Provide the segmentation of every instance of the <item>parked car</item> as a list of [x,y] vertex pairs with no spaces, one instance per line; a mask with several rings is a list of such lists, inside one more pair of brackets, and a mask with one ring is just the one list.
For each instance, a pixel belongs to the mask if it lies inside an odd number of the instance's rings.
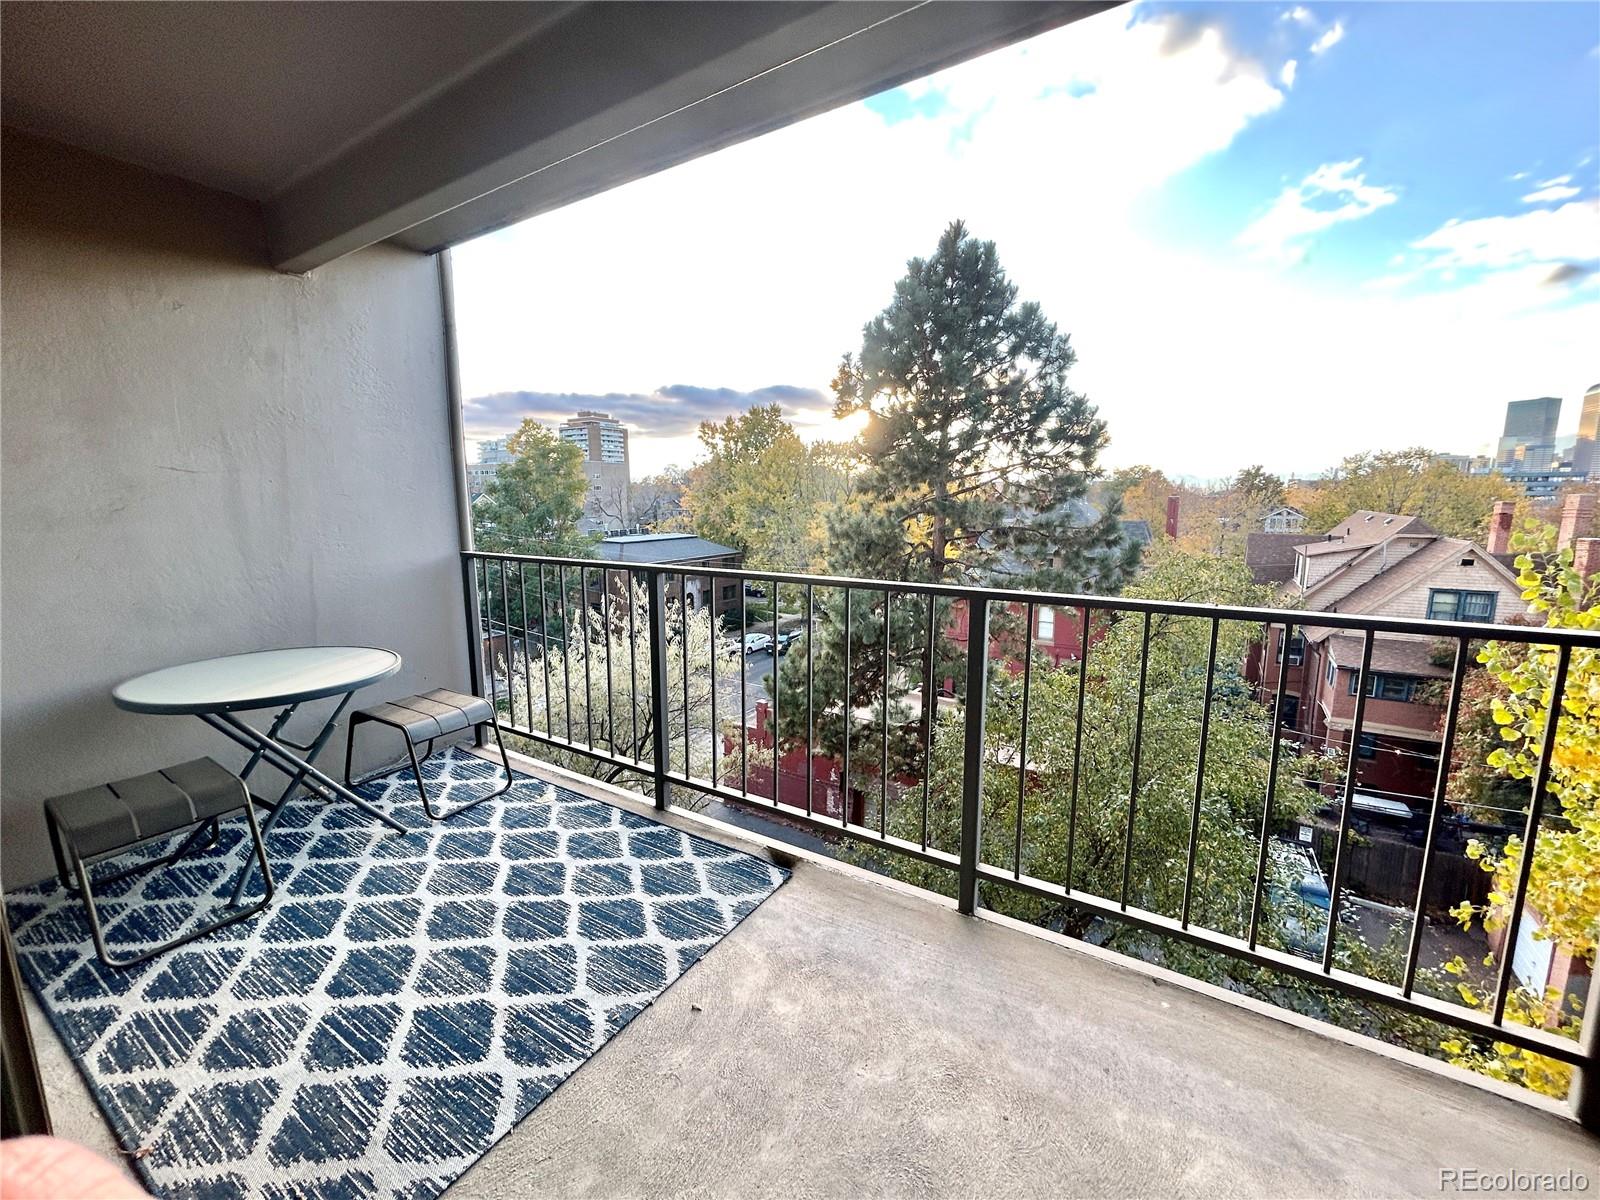
[[1309,847],[1273,840],[1270,878],[1267,886],[1268,900],[1281,916],[1286,949],[1303,957],[1319,958],[1326,940],[1328,915],[1331,910],[1331,898],[1326,878]]
[[803,636],[801,629],[790,629],[779,632],[777,642],[779,656],[785,654],[791,646]]
[[771,652],[773,648],[773,640],[770,634],[763,633],[747,633],[744,637],[744,651],[746,655]]

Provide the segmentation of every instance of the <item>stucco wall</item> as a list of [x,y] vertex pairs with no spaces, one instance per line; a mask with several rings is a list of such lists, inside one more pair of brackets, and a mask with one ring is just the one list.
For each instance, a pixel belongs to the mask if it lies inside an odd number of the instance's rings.
[[[394,247],[372,247],[298,279],[269,271],[257,208],[236,199],[7,131],[4,142],[0,517],[0,655],[0,827],[5,885],[16,886],[50,871],[39,801],[45,796],[208,753],[235,767],[243,756],[194,718],[127,715],[110,704],[109,689],[124,677],[189,659],[277,646],[343,643],[383,644],[405,657],[404,673],[365,694],[368,701],[430,686],[467,686],[441,312],[435,261]],[[342,766],[343,732],[322,763]]]

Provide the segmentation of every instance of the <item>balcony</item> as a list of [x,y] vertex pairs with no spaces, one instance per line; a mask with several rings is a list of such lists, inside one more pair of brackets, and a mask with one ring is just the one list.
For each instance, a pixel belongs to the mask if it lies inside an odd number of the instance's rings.
[[[1595,1142],[1550,1103],[1534,1106],[1488,1083],[1400,1051],[1375,1052],[1372,1042],[994,916],[962,917],[949,902],[801,852],[791,880],[497,1145],[451,1189],[460,1197],[807,1193],[823,1195],[1439,1195],[1443,1171],[1590,1173]],[[35,1019],[58,1132],[116,1156],[109,1132],[48,1029]],[[792,850],[671,812],[669,823],[791,861]],[[647,803],[519,758],[517,766],[656,818]]]
[[[1509,955],[1474,975],[1488,1009],[1469,1008],[1421,981],[1441,960],[1438,853],[1386,918],[1403,940],[1393,979],[1349,970],[1338,953],[1374,914],[1348,886],[1362,874],[1354,773],[1322,785],[1330,909],[1320,925],[1280,921],[1273,797],[1289,787],[1287,751],[1263,718],[1249,762],[1265,784],[1231,911],[1216,911],[1202,763],[1159,764],[1140,663],[1163,651],[1168,620],[1200,635],[1181,663],[1200,747],[1223,661],[1205,651],[1207,630],[1295,626],[1300,614],[721,570],[707,584],[757,580],[794,598],[840,600],[849,695],[763,690],[739,641],[708,633],[660,568],[473,552],[447,253],[460,240],[1107,6],[1082,0],[1045,4],[648,6],[251,6],[6,6],[6,109],[4,204],[4,871],[11,894],[51,875],[43,798],[206,754],[246,758],[197,724],[129,715],[110,703],[117,682],[174,663],[284,645],[388,645],[405,658],[383,695],[467,687],[498,702],[532,778],[792,867],[793,876],[515,1126],[465,1169],[452,1196],[614,1194],[1438,1194],[1442,1182],[1594,1170],[1596,1042],[1504,1020]],[[1164,955],[1203,954],[1352,1005],[1535,1051],[1575,1070],[1574,1102],[1551,1102],[1097,945],[1122,929]],[[1014,618],[1041,607],[1081,632],[1054,681],[1093,677],[1108,629],[1132,635],[1134,677],[1115,745],[1086,738],[1071,688],[1052,697],[1070,737],[1053,750]],[[56,1132],[127,1166],[148,1147],[118,1140],[32,997],[26,1000]],[[1060,821],[1035,822],[1040,801],[1077,804],[1080,755],[1101,753],[1118,780]],[[1398,622],[1413,634],[1511,637],[1590,654],[1595,637]],[[1152,811],[1177,822],[1176,857],[1151,855],[1135,832]],[[265,1196],[290,1173],[262,1152],[238,1190]],[[368,741],[330,775],[392,768],[393,749]],[[1368,651],[1388,622],[1319,613]],[[942,629],[965,651],[947,672],[918,648]],[[1073,936],[997,912],[1022,896]],[[273,1005],[229,991],[217,1010],[255,1021]],[[413,864],[424,877],[446,866],[447,824]],[[813,641],[787,641],[788,682],[799,688]],[[253,938],[299,894],[289,893],[227,938]],[[838,759],[811,745],[825,723],[845,740]],[[437,933],[406,933],[418,957],[445,949]],[[1360,731],[1368,690],[1356,679],[1351,734]],[[1150,807],[1155,771],[1176,807]],[[1439,796],[1429,795],[1428,837],[1439,833]],[[115,1019],[146,1014],[137,992]]]
[[[1044,900],[1112,929],[1135,930],[1156,940],[1155,962],[1186,946],[1267,969],[1282,984],[1327,989],[1378,1012],[1395,1011],[1543,1055],[1575,1067],[1574,1105],[1582,1112],[1594,1051],[1551,1029],[1529,1027],[1505,1016],[1521,984],[1510,952],[1531,925],[1528,869],[1502,904],[1507,926],[1493,942],[1455,941],[1438,891],[1476,882],[1464,855],[1446,848],[1445,806],[1470,644],[1485,639],[1546,648],[1553,664],[1550,694],[1568,701],[1568,665],[1597,644],[1589,631],[1493,626],[774,574],[708,567],[701,591],[760,584],[775,601],[787,587],[801,606],[802,635],[786,671],[775,653],[754,731],[748,722],[751,637],[723,635],[720,622],[675,600],[664,569],[472,552],[462,557],[478,683],[501,699],[509,729],[537,751],[634,782],[664,812],[675,802],[715,801],[739,825],[751,814],[855,850],[880,872],[911,863],[918,883],[954,895],[960,913],[977,913],[981,890]],[[1352,831],[1386,803],[1357,790],[1374,655],[1380,635],[1441,639],[1454,648],[1455,671],[1444,697],[1442,750],[1421,828],[1416,881],[1398,909],[1366,901],[1351,870],[1364,840]],[[1283,694],[1291,656],[1279,658],[1276,684],[1258,718],[1237,703],[1238,666],[1218,658],[1224,627],[1249,626],[1258,645],[1310,621],[1341,631],[1360,647],[1351,720],[1336,779],[1305,778],[1299,734],[1266,732],[1272,696]],[[1248,874],[1209,861],[1208,830],[1225,804],[1206,775],[1216,711],[1259,738],[1233,748],[1265,767],[1256,816],[1221,813],[1223,824],[1255,823]],[[1079,656],[1057,701],[1076,693],[1076,715],[1036,716],[1033,633],[1043,607],[1077,615]],[[1285,803],[1332,810],[1331,863],[1315,875],[1321,912],[1296,903],[1303,852],[1294,845]],[[1147,721],[1198,724],[1189,762],[1146,764]],[[1139,822],[1171,822],[1174,769],[1192,789],[1185,851],[1159,847]],[[953,668],[935,656],[936,630],[959,629],[965,664],[961,694],[933,703]],[[1114,683],[1096,655],[1115,659],[1121,626],[1126,689],[1138,687],[1108,723],[1092,718]],[[1131,724],[1125,783],[1096,776],[1091,756],[1122,728]],[[1403,946],[1403,962],[1390,967],[1340,958],[1352,945],[1366,951],[1384,929]],[[1543,725],[1530,795],[1544,797],[1551,775],[1558,722]],[[1188,683],[1149,703],[1150,662],[1164,652]],[[815,658],[830,650],[843,661],[843,692],[818,692]],[[1545,802],[1526,805],[1519,836],[1529,845],[1553,819]],[[1083,861],[1093,838],[1117,860],[1095,880]],[[1072,748],[1051,771],[1038,738],[1051,732]],[[1452,973],[1484,991],[1473,1005],[1461,1003]],[[833,761],[817,745],[830,724],[839,737]],[[818,593],[832,593],[831,629],[820,615]],[[718,665],[740,683],[734,696],[718,684]],[[1041,828],[1041,812],[1065,819]],[[941,755],[958,763],[940,777]],[[778,719],[786,695],[791,723]]]

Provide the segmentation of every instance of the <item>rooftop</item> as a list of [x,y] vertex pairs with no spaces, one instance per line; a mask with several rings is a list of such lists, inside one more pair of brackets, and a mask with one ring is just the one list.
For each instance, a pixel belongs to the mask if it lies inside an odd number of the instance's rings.
[[739,555],[739,550],[690,534],[668,532],[608,536],[599,543],[598,552],[600,558],[612,561],[627,561],[659,563],[694,562],[705,559]]

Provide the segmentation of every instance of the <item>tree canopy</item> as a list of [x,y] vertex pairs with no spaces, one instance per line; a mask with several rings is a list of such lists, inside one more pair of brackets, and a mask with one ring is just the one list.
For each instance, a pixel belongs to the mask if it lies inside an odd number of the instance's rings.
[[581,451],[529,418],[506,441],[512,461],[501,466],[472,510],[476,548],[486,551],[588,557],[596,538],[579,530],[588,486]]
[[[1550,720],[1557,720],[1548,787],[1558,810],[1543,817],[1531,849],[1527,904],[1537,915],[1538,927],[1532,935],[1593,966],[1600,941],[1600,650],[1573,649],[1562,695],[1552,702],[1558,653],[1554,647],[1489,641],[1478,655],[1493,683],[1489,710],[1500,739],[1485,759],[1485,767],[1511,781],[1533,780]],[[1514,536],[1522,595],[1549,628],[1600,630],[1600,587],[1574,570],[1572,549],[1553,550],[1553,531],[1535,524]],[[1565,1095],[1570,1082],[1571,1068],[1548,1057],[1501,1043],[1487,1046],[1456,1037],[1443,1046],[1460,1065],[1552,1095]],[[1511,836],[1500,850],[1477,840],[1467,850],[1493,878],[1493,889],[1484,907],[1464,901],[1452,911],[1465,928],[1480,919],[1490,930],[1503,929],[1509,922],[1518,877],[1528,848],[1520,836]],[[1532,1026],[1552,1025],[1575,1037],[1584,1017],[1564,1012],[1561,993],[1523,987],[1516,989],[1507,1001],[1508,1018]],[[1491,1001],[1464,983],[1458,985],[1463,1000],[1484,1007]],[[1449,969],[1460,976],[1463,965],[1458,959]],[[1545,805],[1545,797],[1531,796],[1526,802]]]
[[848,482],[843,452],[834,444],[805,445],[775,403],[715,422],[701,422],[699,436],[706,458],[689,470],[683,495],[684,523],[700,536],[744,551],[747,566],[782,571],[821,570],[826,564],[826,512],[843,498]]
[[[832,510],[827,521],[830,568],[836,573],[879,580],[1004,585],[1115,593],[1138,554],[1124,542],[1115,502],[1098,514],[1086,501],[1107,432],[1094,407],[1066,383],[1075,355],[1068,340],[1034,303],[1020,303],[992,242],[977,241],[958,221],[945,229],[931,258],[911,260],[885,310],[865,325],[859,355],[846,354],[833,384],[836,416],[865,415],[850,499]],[[891,758],[913,755],[922,735],[892,718],[893,709],[925,679],[962,678],[961,654],[949,636],[950,602],[927,605],[856,593],[849,613],[844,593],[822,595],[810,655],[790,655],[790,668],[780,673],[780,735],[792,745],[804,738],[805,661],[813,662],[816,691],[828,700],[817,718],[816,745],[834,755],[862,735],[855,710],[872,704],[893,728]]]
[[1500,475],[1468,475],[1426,448],[1417,448],[1352,455],[1343,460],[1332,478],[1309,487],[1294,498],[1307,513],[1310,528],[1318,531],[1330,529],[1351,513],[1361,509],[1416,516],[1445,536],[1482,540],[1495,502],[1517,497],[1517,488]]
[[836,416],[866,414],[854,503],[829,521],[836,569],[888,579],[1008,583],[1073,590],[1115,591],[1134,558],[1122,543],[1116,507],[1097,515],[1084,504],[1106,437],[1105,425],[1087,398],[1069,388],[1066,377],[1077,359],[1069,341],[1033,302],[1020,302],[991,242],[978,241],[959,220],[946,228],[931,258],[911,260],[886,309],[865,325],[859,355],[846,354],[833,383]]

